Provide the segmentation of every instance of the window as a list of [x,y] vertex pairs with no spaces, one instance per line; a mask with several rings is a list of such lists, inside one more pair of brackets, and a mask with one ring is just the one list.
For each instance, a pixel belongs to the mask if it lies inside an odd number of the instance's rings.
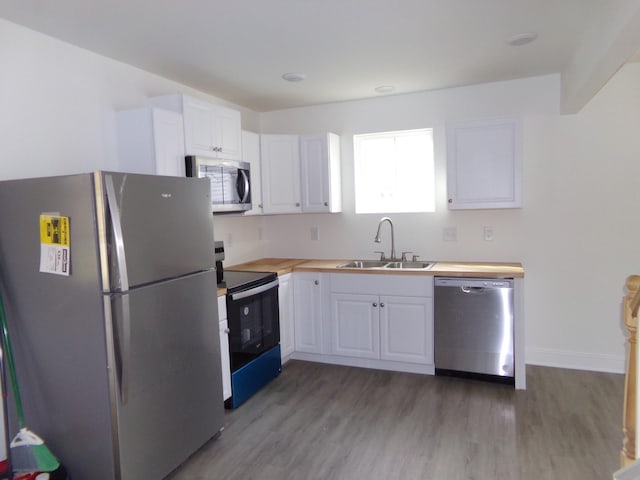
[[435,212],[435,195],[434,162],[432,129],[414,130],[357,135],[354,136],[354,146],[356,213]]

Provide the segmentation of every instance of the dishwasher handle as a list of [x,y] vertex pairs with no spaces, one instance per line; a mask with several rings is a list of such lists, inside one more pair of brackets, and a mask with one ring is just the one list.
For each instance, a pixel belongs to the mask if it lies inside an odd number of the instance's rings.
[[471,293],[471,291],[479,291],[483,290],[508,289],[513,288],[513,279],[480,278],[457,277],[436,277],[434,283],[436,288],[440,287],[461,288],[464,293]]
[[468,294],[481,294],[486,292],[487,288],[483,287],[465,286],[461,286],[460,288],[463,293]]

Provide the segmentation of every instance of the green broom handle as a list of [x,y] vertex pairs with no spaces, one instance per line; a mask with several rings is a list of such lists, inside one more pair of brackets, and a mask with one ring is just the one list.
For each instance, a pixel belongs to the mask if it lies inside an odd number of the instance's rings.
[[7,362],[10,374],[12,387],[16,403],[16,407],[18,420],[18,425],[20,429],[25,428],[24,415],[22,405],[13,358],[13,355],[8,334],[7,324],[4,307],[1,294],[0,295],[0,321],[2,337],[5,345]]

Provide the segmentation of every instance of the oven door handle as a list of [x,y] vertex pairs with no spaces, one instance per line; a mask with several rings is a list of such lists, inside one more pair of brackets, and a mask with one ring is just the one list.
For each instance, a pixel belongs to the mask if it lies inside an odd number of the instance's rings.
[[235,293],[231,294],[230,297],[232,301],[238,300],[258,294],[266,291],[278,286],[279,284],[278,278],[270,283],[253,288],[248,290]]

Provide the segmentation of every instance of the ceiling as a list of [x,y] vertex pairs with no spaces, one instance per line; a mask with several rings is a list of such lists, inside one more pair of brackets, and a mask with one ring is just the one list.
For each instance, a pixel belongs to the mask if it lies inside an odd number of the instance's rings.
[[[258,111],[268,111],[291,107],[373,97],[375,87],[388,84],[394,87],[393,94],[413,92],[563,72],[586,39],[601,27],[610,12],[632,0],[152,0],[3,0],[0,4],[0,17],[89,50],[141,68],[242,106]],[[508,38],[524,32],[535,32],[538,38],[530,44],[514,47],[505,43]],[[280,78],[286,72],[306,73],[305,81],[291,83]]]

